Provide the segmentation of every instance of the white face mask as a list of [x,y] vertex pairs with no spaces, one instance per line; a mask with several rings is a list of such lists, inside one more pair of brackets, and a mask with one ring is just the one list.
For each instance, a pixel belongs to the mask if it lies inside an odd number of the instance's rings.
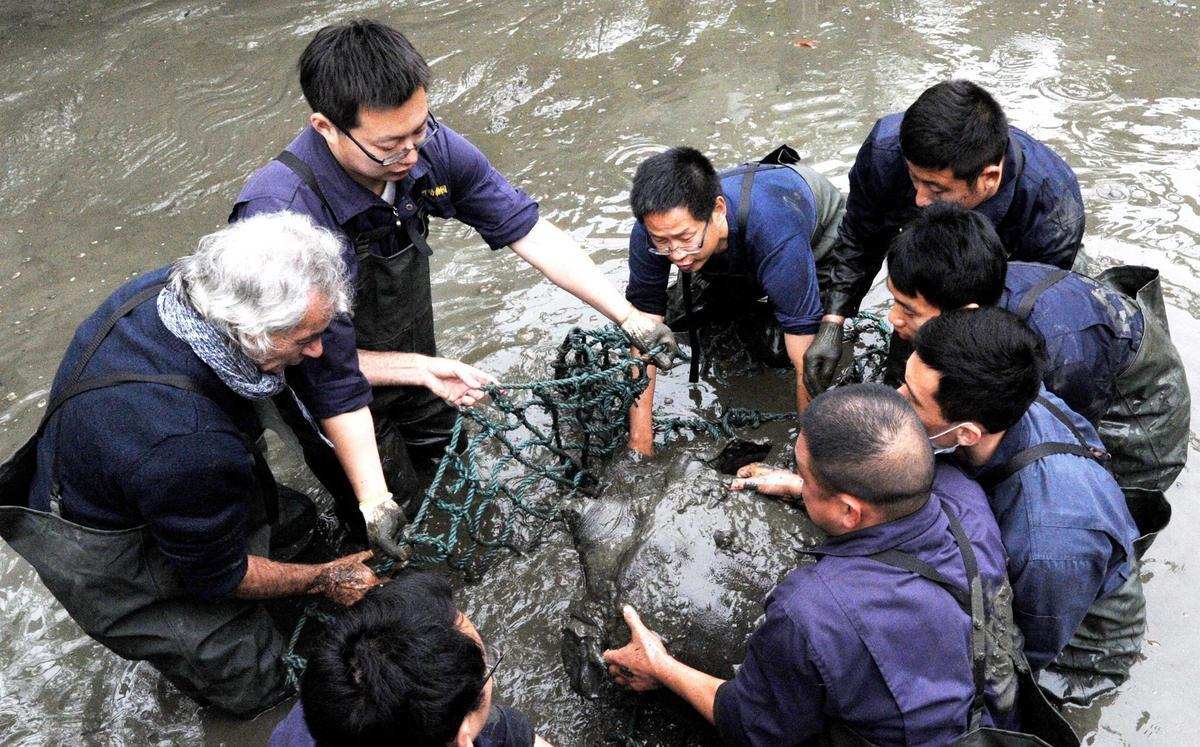
[[938,438],[955,430],[960,427],[967,425],[966,421],[950,426],[937,434],[928,437],[935,455],[948,454],[954,452],[958,447],[957,443],[953,445],[949,446],[940,447],[933,443]]

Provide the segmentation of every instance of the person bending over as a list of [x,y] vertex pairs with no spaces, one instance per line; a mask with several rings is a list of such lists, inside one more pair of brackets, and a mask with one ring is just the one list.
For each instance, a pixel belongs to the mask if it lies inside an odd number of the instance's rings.
[[[675,331],[698,330],[716,321],[734,321],[750,355],[766,365],[794,367],[796,374],[795,393],[798,410],[803,410],[810,398],[802,380],[803,356],[820,321],[821,311],[813,247],[827,247],[841,217],[844,198],[828,180],[806,166],[753,163],[718,174],[705,155],[690,147],[676,147],[648,158],[637,168],[629,197],[636,222],[629,239],[629,279],[625,296],[636,308],[656,320],[666,320]],[[656,369],[648,365],[649,387],[630,412],[630,447],[646,454],[653,451],[652,416]],[[680,282],[668,290],[668,281],[672,264],[680,271]],[[693,349],[694,364],[702,351]]]
[[[818,562],[792,570],[767,598],[765,618],[748,641],[745,660],[732,680],[723,682],[676,660],[630,606],[623,611],[632,635],[628,646],[603,653],[614,681],[640,691],[665,686],[684,698],[731,744],[796,745],[847,727],[875,744],[945,744],[968,729],[976,693],[971,650],[971,616],[954,598],[969,587],[967,554],[976,559],[978,581],[995,614],[1006,614],[1004,548],[982,491],[951,464],[939,467],[941,488],[935,487],[935,461],[926,432],[910,406],[895,391],[880,385],[853,385],[832,390],[816,397],[802,416],[795,451],[799,492],[811,519],[830,536],[812,550]],[[1013,657],[1000,655],[985,690],[986,709],[977,713],[982,723],[1012,727]],[[930,564],[955,593],[913,572],[876,558],[881,552]]]
[[[951,202],[979,212],[995,226],[1011,259],[1039,262],[1070,270],[1081,246],[1085,220],[1084,206],[1075,174],[1065,161],[1046,145],[1009,124],[1001,105],[984,89],[968,80],[949,80],[926,89],[905,112],[890,114],[877,121],[860,149],[849,176],[850,188],[845,218],[841,222],[831,261],[822,267],[821,283],[825,315],[804,363],[808,389],[814,393],[829,387],[839,359],[842,322],[855,313],[881,266],[890,241],[919,210],[937,202]],[[893,370],[898,379],[908,352],[903,345],[894,345]]]
[[1185,465],[1190,418],[1190,395],[1182,362],[1170,336],[1156,269],[1126,265],[1107,270],[1096,279],[1045,264],[1006,261],[1003,246],[991,223],[977,213],[951,204],[931,205],[893,241],[888,256],[888,288],[894,300],[888,316],[899,338],[910,342],[924,323],[946,310],[972,305],[997,306],[1013,311],[1043,337],[1048,353],[1043,379],[1045,386],[1095,427],[1112,457],[1111,467],[1121,487],[1165,492]]
[[1004,541],[1013,593],[1014,617],[1023,634],[1025,654],[1043,686],[1060,699],[1083,702],[1122,683],[1139,651],[1145,626],[1145,604],[1132,545],[1138,533],[1120,488],[1103,464],[1101,443],[1093,427],[1041,384],[1044,341],[1022,321],[1006,309],[989,308],[948,310],[926,322],[917,332],[901,390],[915,408],[938,449],[950,451],[986,489]]

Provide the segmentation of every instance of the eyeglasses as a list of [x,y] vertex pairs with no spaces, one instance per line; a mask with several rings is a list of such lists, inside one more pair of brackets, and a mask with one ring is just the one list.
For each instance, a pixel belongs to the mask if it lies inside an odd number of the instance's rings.
[[650,244],[651,251],[658,255],[668,257],[673,254],[679,254],[684,256],[688,256],[696,254],[700,252],[705,240],[707,229],[710,221],[706,219],[698,242],[690,245],[684,245],[672,246],[668,241],[664,244],[661,240],[651,237]]
[[416,138],[412,144],[394,152],[390,155],[380,158],[370,152],[350,134],[348,130],[338,125],[338,129],[350,139],[359,149],[365,155],[376,164],[382,166],[389,166],[402,161],[412,152],[427,143],[440,129],[440,125],[431,113],[429,113],[424,124],[423,132]]
[[485,687],[488,682],[492,678],[504,655],[503,651],[490,644],[483,645],[483,652],[484,664],[488,667],[488,671],[482,683]]

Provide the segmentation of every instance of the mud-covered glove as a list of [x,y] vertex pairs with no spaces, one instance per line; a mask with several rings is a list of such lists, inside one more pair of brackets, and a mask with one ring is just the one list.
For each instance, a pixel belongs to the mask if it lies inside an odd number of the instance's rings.
[[670,328],[666,325],[635,309],[629,315],[620,327],[629,338],[634,347],[644,353],[658,347],[663,348],[648,359],[658,368],[665,371],[673,367],[678,360],[688,360],[687,356],[681,351]]
[[397,539],[407,520],[402,507],[395,502],[392,493],[388,492],[360,502],[359,507],[365,521],[368,540],[371,546],[401,562],[407,561],[411,553],[410,549],[400,544]]
[[842,338],[843,322],[821,321],[813,340],[804,355],[804,384],[810,396],[816,396],[831,386],[842,352]]

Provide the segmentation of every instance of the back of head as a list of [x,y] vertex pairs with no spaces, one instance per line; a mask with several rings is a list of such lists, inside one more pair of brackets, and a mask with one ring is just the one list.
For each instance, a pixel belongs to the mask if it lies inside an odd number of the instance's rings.
[[642,221],[646,215],[665,212],[684,206],[693,218],[703,221],[709,219],[721,188],[719,178],[710,160],[697,150],[689,147],[676,147],[648,158],[639,165],[634,177],[630,195],[630,204],[636,220]]
[[941,310],[957,309],[972,303],[989,306],[998,304],[1003,293],[1007,262],[1003,245],[990,221],[973,211],[951,203],[934,203],[924,209],[891,243],[888,256],[888,276],[895,288],[909,297],[922,296],[925,301]]
[[483,692],[485,671],[483,653],[477,642],[457,627],[459,613],[453,602],[449,583],[439,575],[407,572],[373,591],[361,603],[338,614],[312,652],[301,686],[301,697],[307,726],[319,746],[412,744],[418,747],[440,747],[453,741],[465,716],[478,706]]
[[896,390],[877,384],[859,384],[831,389],[816,397],[802,415],[800,421],[813,475],[825,490],[847,494],[875,505],[913,508],[910,504],[924,501],[928,496],[933,482],[934,458],[925,429],[908,402]]
[[323,114],[338,127],[348,130],[356,126],[360,109],[385,110],[403,106],[419,88],[428,89],[430,75],[428,65],[403,34],[388,26],[367,19],[357,19],[345,23],[327,26],[318,31],[303,52],[298,63],[302,91],[312,110]]
[[271,336],[297,328],[306,314],[314,291],[328,303],[332,313],[347,313],[350,308],[349,284],[341,255],[342,241],[330,231],[318,226],[309,217],[292,211],[258,215],[233,223],[200,239],[196,251],[174,262],[169,282],[181,298],[186,298],[202,317],[233,340],[255,361],[272,350]]
[[917,333],[914,341],[915,351],[921,361],[941,375],[935,398],[945,419],[950,422],[978,421],[989,433],[1004,432],[1019,420],[1035,399],[1040,389],[1043,372],[1045,348],[1042,338],[1018,317],[1007,310],[994,307],[948,311],[925,323]]
[[951,169],[956,178],[973,182],[987,166],[1000,163],[1007,149],[1009,134],[1007,119],[1001,107],[985,89],[967,80],[950,80],[935,85],[923,92],[904,114],[900,132],[901,148],[905,159],[918,167],[935,170]]

